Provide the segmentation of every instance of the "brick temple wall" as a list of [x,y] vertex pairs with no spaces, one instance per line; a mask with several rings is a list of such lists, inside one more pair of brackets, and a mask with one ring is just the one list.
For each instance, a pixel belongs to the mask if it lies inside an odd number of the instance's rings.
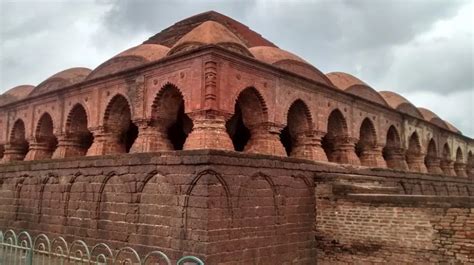
[[[377,225],[357,219],[353,220],[361,231],[357,239],[364,255],[357,255],[351,252],[332,254],[329,250],[352,244],[347,235],[352,228],[344,226],[343,220],[332,223],[331,211],[338,207],[351,219],[350,213],[357,211],[360,216],[388,212],[387,221],[398,220],[391,208],[406,210],[406,220],[415,219],[424,214],[421,227],[428,230],[427,222],[446,211],[446,219],[454,213],[465,214],[468,207],[452,207],[446,206],[454,197],[473,198],[474,184],[466,179],[402,173],[386,170],[375,170],[325,163],[317,163],[294,159],[219,151],[180,151],[170,152],[82,158],[60,160],[20,162],[0,166],[0,229],[28,230],[34,234],[42,232],[52,236],[64,236],[68,239],[82,239],[91,245],[103,241],[113,247],[132,246],[143,252],[155,247],[175,258],[187,253],[200,256],[209,264],[314,264],[318,262],[378,260],[382,247],[392,247],[411,251],[413,260],[420,260],[430,253],[439,260],[461,254],[455,242],[445,253],[416,251],[412,248],[400,248],[403,237],[392,232],[393,239],[374,246],[369,228],[376,230]],[[383,200],[387,195],[373,195],[380,193],[406,198],[433,196],[442,207],[433,206],[429,201],[419,201],[407,208],[401,198],[386,207]],[[443,235],[454,239],[456,234],[440,233],[440,237],[429,237],[429,232],[422,230],[422,236],[410,239],[413,246],[432,242],[427,247],[434,247]],[[370,201],[383,201],[373,205],[358,197],[367,193],[372,194]],[[455,225],[453,229],[464,230]],[[473,226],[466,221],[465,226]],[[327,197],[329,201],[320,200]]]
[[[317,213],[316,224],[317,259],[319,264],[465,264],[474,264],[474,197],[462,195],[444,196],[422,195],[378,194],[367,193],[368,189],[353,189],[348,193],[336,183],[330,184],[320,182],[316,189],[316,209]],[[378,189],[371,185],[373,193]]]

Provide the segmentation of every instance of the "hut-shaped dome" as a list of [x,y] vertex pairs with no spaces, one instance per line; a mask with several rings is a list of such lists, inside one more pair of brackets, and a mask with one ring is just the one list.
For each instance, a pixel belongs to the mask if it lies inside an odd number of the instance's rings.
[[88,80],[112,74],[128,69],[140,66],[141,65],[162,59],[168,53],[169,49],[168,47],[156,44],[142,44],[124,51],[116,55],[110,59],[100,65],[91,72],[87,78]]
[[421,119],[423,119],[423,116],[417,108],[410,102],[405,98],[398,94],[390,91],[380,91],[379,94],[383,97],[390,107],[399,111]]
[[197,48],[204,45],[212,44],[217,45],[232,51],[248,56],[252,56],[243,42],[233,33],[226,27],[219,23],[214,21],[206,21],[193,29],[176,42],[171,49],[168,54],[173,54],[190,50]]
[[12,102],[20,100],[27,97],[31,92],[34,88],[34,86],[30,85],[22,85],[14,87],[8,90],[0,96],[0,106],[5,105]]
[[349,74],[341,72],[334,72],[326,74],[326,75],[333,84],[337,88],[370,101],[386,106],[388,105],[384,98],[375,90],[367,84],[359,79]]
[[249,50],[255,58],[261,61],[278,67],[325,84],[332,86],[331,82],[329,80],[323,73],[313,66],[301,58],[296,55],[289,52],[276,47],[266,46],[257,46],[249,49]]
[[418,109],[422,115],[424,119],[425,120],[446,129],[450,129],[449,128],[446,124],[441,118],[431,111],[425,108],[423,108],[419,107]]
[[59,72],[52,76],[47,79],[34,88],[32,92],[28,96],[33,96],[38,95],[52,91],[54,91],[64,87],[78,83],[84,80],[90,74],[91,70],[87,68],[76,67],[78,68],[72,68]]

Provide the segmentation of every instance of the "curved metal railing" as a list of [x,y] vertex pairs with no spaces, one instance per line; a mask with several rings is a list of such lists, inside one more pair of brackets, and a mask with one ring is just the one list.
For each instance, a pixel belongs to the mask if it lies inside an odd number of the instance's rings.
[[[131,264],[144,265],[155,264],[162,265],[173,265],[171,259],[163,252],[159,250],[154,250],[148,253],[144,256],[140,256],[136,250],[128,246],[114,250],[104,243],[99,243],[91,247],[81,240],[75,240],[70,244],[62,237],[58,237],[51,240],[46,234],[40,234],[33,238],[28,232],[24,231],[17,234],[14,230],[8,230],[4,232],[0,230],[0,265],[15,265],[20,264],[33,265],[51,265],[88,264],[99,265],[120,264],[127,265]],[[176,265],[204,265],[205,263],[197,257],[193,256],[184,256],[177,260]]]

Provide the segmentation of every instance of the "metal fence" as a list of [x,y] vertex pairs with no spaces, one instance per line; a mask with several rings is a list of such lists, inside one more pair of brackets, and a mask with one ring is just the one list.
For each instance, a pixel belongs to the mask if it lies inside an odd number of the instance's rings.
[[[17,234],[12,230],[9,230],[4,233],[0,230],[0,265],[15,265],[19,264],[32,265],[51,265],[58,264],[62,265],[77,264],[92,264],[96,265],[121,264],[130,264],[147,265],[151,264],[158,265],[174,265],[166,254],[158,250],[152,251],[144,256],[140,256],[137,251],[130,247],[124,247],[117,250],[112,250],[107,244],[103,243],[97,244],[91,248],[82,240],[76,240],[69,244],[63,237],[58,237],[51,240],[44,234],[40,234],[33,238],[28,232],[24,231]],[[176,261],[176,265],[204,265],[204,262],[198,258],[193,256],[185,256]]]

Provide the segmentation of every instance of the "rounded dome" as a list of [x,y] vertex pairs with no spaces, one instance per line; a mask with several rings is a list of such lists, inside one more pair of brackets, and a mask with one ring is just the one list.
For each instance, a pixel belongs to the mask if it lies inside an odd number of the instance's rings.
[[100,65],[91,72],[87,78],[88,80],[112,74],[128,69],[140,66],[151,62],[156,61],[165,57],[169,50],[168,47],[156,44],[142,44],[124,51],[116,55],[110,59]]
[[399,94],[389,91],[380,91],[379,93],[383,99],[387,102],[390,107],[399,111],[421,119],[423,119],[423,116],[417,108],[410,102]]
[[76,68],[71,68],[57,73],[47,79],[34,88],[32,92],[28,96],[33,96],[38,95],[52,91],[57,90],[64,87],[78,83],[84,80],[91,71],[91,70],[87,68],[78,67]]
[[210,44],[214,44],[235,52],[248,56],[252,56],[248,50],[245,44],[233,33],[220,23],[213,21],[206,21],[201,24],[186,34],[174,44],[168,54],[174,54],[180,52],[188,51],[197,48],[201,46]]
[[31,92],[34,88],[34,86],[30,85],[21,85],[10,89],[5,92],[1,95],[0,96],[0,105],[5,105],[12,102],[20,100],[27,97]]
[[257,46],[249,49],[250,53],[257,59],[261,61],[278,67],[325,84],[332,86],[331,82],[329,80],[323,73],[303,59],[294,54],[276,47],[264,46]]
[[326,74],[326,75],[333,84],[337,88],[346,92],[360,97],[370,101],[376,103],[386,106],[389,106],[383,97],[375,90],[367,84],[354,76],[346,73],[340,72],[334,72]]
[[446,129],[450,129],[449,128],[446,124],[441,118],[431,111],[425,108],[423,108],[419,107],[418,109],[422,115],[424,119],[425,120]]

